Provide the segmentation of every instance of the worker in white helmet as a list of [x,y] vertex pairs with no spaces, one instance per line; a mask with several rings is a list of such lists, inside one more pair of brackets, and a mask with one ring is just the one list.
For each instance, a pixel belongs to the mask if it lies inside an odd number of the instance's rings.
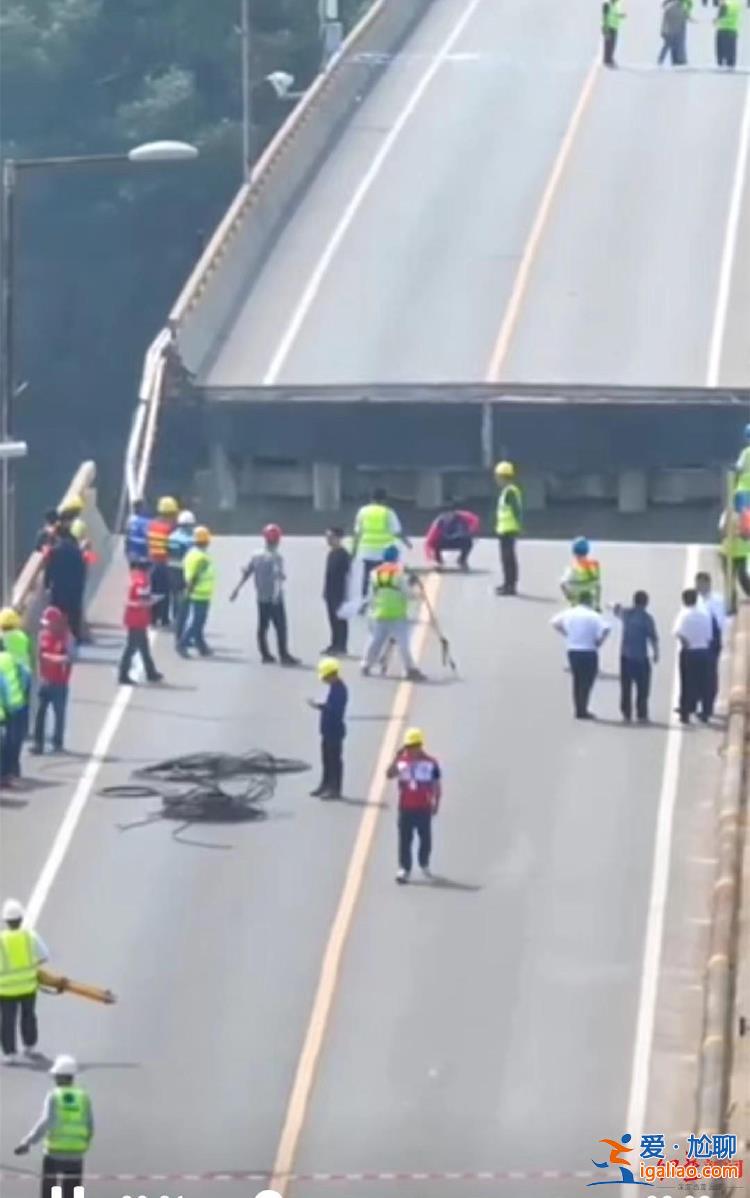
[[94,1135],[94,1121],[91,1099],[86,1090],[74,1083],[78,1068],[75,1059],[65,1053],[57,1057],[49,1072],[56,1083],[46,1096],[41,1116],[35,1125],[14,1150],[16,1155],[25,1155],[33,1145],[44,1137],[41,1188],[42,1198],[49,1198],[55,1186],[62,1187],[62,1198],[74,1198],[75,1187],[83,1185],[84,1161]]
[[178,642],[183,632],[188,610],[188,605],[185,596],[184,561],[187,554],[195,545],[194,535],[197,521],[193,512],[184,508],[178,514],[176,524],[169,536],[167,545],[168,553],[168,567],[170,583],[170,595],[172,607],[172,617],[175,629],[175,637]]
[[20,1019],[20,1033],[26,1057],[37,1057],[38,1029],[36,1015],[36,999],[39,985],[37,974],[39,966],[49,958],[48,949],[37,932],[22,926],[25,912],[22,904],[17,899],[8,899],[3,903],[2,916],[6,926],[0,933],[0,1039],[4,1063],[8,1065],[17,1065],[17,1026]]

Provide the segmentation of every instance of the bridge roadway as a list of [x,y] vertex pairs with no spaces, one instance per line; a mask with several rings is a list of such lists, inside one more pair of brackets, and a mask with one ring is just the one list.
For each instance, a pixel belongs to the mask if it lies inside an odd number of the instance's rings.
[[[659,385],[746,384],[750,365],[750,272],[734,269],[722,301],[722,267],[750,261],[750,200],[737,163],[741,144],[750,137],[750,32],[742,33],[740,69],[732,76],[713,68],[713,7],[697,5],[689,34],[689,69],[658,68],[660,6],[651,0],[631,0],[621,34],[618,71],[589,74],[598,48],[599,4],[553,0],[435,0],[434,6],[360,110],[326,161],[205,371],[208,384],[470,381],[483,377],[504,321],[504,347],[494,373],[511,381]],[[438,56],[440,63],[416,103],[411,103]]]
[[[253,598],[226,599],[253,542],[229,538],[215,544],[220,586],[208,626],[216,657],[184,663],[161,632],[155,650],[166,684],[117,692],[114,675],[124,570],[119,562],[110,567],[95,604],[97,641],[75,670],[67,757],[28,762],[29,788],[2,798],[2,893],[40,898],[39,876],[70,804],[83,803],[82,815],[37,921],[61,972],[113,988],[121,1001],[111,1009],[68,998],[40,998],[42,1048],[76,1053],[96,1105],[98,1129],[88,1168],[104,1179],[136,1174],[145,1181],[92,1180],[86,1192],[112,1198],[128,1193],[206,1198],[260,1190],[254,1181],[214,1181],[209,1175],[271,1169],[347,869],[364,875],[323,1027],[322,1050],[290,1167],[306,1177],[322,1173],[516,1173],[502,1185],[451,1180],[299,1181],[290,1190],[298,1198],[324,1194],[445,1198],[464,1193],[579,1195],[586,1179],[566,1180],[566,1173],[588,1169],[599,1138],[625,1130],[656,826],[668,742],[676,737],[679,768],[677,822],[688,821],[710,793],[720,734],[705,728],[668,732],[674,662],[669,628],[686,572],[700,560],[698,550],[670,545],[601,545],[607,600],[621,599],[645,582],[664,638],[664,659],[655,672],[652,727],[623,728],[618,717],[617,644],[609,644],[593,704],[599,723],[573,721],[562,644],[548,626],[567,550],[561,542],[523,545],[521,598],[501,601],[492,593],[495,547],[481,543],[472,576],[445,575],[434,597],[461,669],[458,679],[444,673],[429,635],[420,658],[430,680],[417,688],[359,675],[355,660],[344,667],[351,690],[344,803],[322,803],[307,796],[316,773],[283,779],[264,822],[194,827],[177,839],[166,822],[121,830],[154,807],[151,799],[103,799],[100,787],[126,782],[132,767],[182,752],[260,748],[316,761],[316,716],[304,704],[318,689],[312,668],[324,639],[323,604],[317,599],[323,547],[315,540],[287,540],[292,645],[306,664],[298,670],[261,667],[253,644]],[[377,767],[407,722],[421,724],[444,769],[446,798],[436,826],[435,883],[395,886],[395,799]],[[47,1080],[43,1073],[21,1068],[3,1071],[1,1164],[3,1198],[22,1198],[35,1190],[26,1173],[40,1158],[14,1158],[11,1149],[38,1113]],[[371,850],[351,864],[360,822],[376,817]],[[671,895],[690,878],[687,855],[673,862]],[[686,934],[682,909],[668,938]],[[551,1170],[550,1180],[524,1181],[537,1170]],[[672,1113],[662,1109],[652,1121],[664,1125]]]

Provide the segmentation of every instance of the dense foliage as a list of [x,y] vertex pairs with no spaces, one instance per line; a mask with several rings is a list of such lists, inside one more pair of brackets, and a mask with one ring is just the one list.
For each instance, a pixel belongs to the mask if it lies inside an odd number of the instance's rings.
[[[86,455],[98,459],[109,495],[117,490],[122,450],[145,347],[160,325],[200,248],[241,179],[241,81],[240,0],[3,0],[0,21],[0,106],[4,157],[113,153],[156,138],[179,138],[200,146],[199,161],[169,166],[100,166],[22,174],[18,189],[17,379],[30,383],[19,402],[15,430],[29,437],[33,453],[21,472],[28,528],[50,495],[55,496],[77,462]],[[253,80],[277,69],[293,74],[296,88],[305,87],[319,69],[321,50],[318,0],[251,0]],[[344,19],[350,26],[369,0],[341,0]],[[258,147],[272,130],[256,129]]]

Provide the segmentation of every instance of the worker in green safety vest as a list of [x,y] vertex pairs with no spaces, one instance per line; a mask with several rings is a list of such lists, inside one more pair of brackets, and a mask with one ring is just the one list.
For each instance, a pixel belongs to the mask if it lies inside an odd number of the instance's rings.
[[723,561],[727,587],[727,607],[731,614],[736,610],[737,590],[738,584],[746,597],[750,597],[750,537],[748,533],[748,510],[745,500],[746,492],[737,492],[734,497],[733,506],[722,514],[719,526],[721,537],[720,551]]
[[399,649],[408,680],[423,681],[425,676],[417,667],[410,649],[409,638],[408,609],[410,580],[399,561],[399,548],[395,545],[390,545],[385,549],[382,562],[373,569],[370,576],[369,591],[371,636],[362,663],[362,672],[366,677],[392,641]]
[[[34,675],[34,648],[32,639],[23,627],[20,614],[13,608],[7,607],[0,611],[0,633],[6,650],[10,653],[17,665],[28,671],[29,679]],[[17,734],[21,739],[21,745],[26,741],[28,733],[30,705],[28,701],[24,709],[24,714],[21,720],[22,725]]]
[[617,66],[614,58],[620,26],[626,15],[621,4],[621,0],[606,0],[602,5],[603,64],[608,67],[613,68]]
[[[715,21],[715,44],[717,65],[734,69],[736,65],[738,40],[741,20],[741,0],[722,0]],[[750,464],[750,456],[745,460]],[[749,446],[744,453],[748,454]]]
[[502,584],[494,589],[497,595],[516,595],[518,580],[517,541],[522,529],[522,492],[515,480],[515,467],[512,462],[506,460],[496,463],[494,474],[499,491],[496,513],[496,529],[503,575]]
[[204,631],[216,583],[216,573],[214,561],[208,551],[211,543],[211,533],[207,527],[201,525],[196,527],[193,534],[194,546],[186,554],[183,560],[183,571],[185,584],[184,599],[187,608],[182,631],[177,644],[177,650],[184,658],[189,655],[188,650],[194,646],[202,657],[210,656],[212,652],[205,640]]
[[382,488],[377,488],[372,492],[371,501],[360,508],[355,516],[352,556],[361,562],[362,572],[361,592],[364,597],[367,593],[371,571],[383,560],[385,550],[400,541],[410,548],[411,542],[403,533],[400,521],[396,513],[387,503],[387,492]]
[[5,926],[0,933],[0,1038],[4,1064],[17,1065],[17,1031],[19,1026],[25,1056],[32,1058],[37,1057],[38,1028],[36,1014],[36,998],[38,991],[38,967],[48,959],[48,950],[36,931],[23,926],[24,908],[18,900],[10,898],[3,903],[2,916]]
[[21,752],[28,725],[28,709],[30,697],[31,671],[23,663],[17,662],[4,645],[4,634],[0,634],[0,690],[6,714],[5,723],[5,732],[0,750],[0,785],[10,789],[20,776],[20,762]]
[[16,1155],[25,1155],[34,1144],[44,1137],[41,1192],[42,1198],[49,1198],[55,1185],[62,1187],[62,1198],[74,1198],[75,1187],[83,1184],[84,1161],[94,1135],[94,1123],[91,1099],[86,1090],[74,1083],[78,1065],[72,1056],[65,1054],[57,1057],[50,1071],[56,1086],[47,1094],[40,1119],[14,1150]]

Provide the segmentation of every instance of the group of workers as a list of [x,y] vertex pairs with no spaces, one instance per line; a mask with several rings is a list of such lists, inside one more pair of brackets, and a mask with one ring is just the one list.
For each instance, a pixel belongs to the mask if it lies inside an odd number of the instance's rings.
[[[689,23],[694,22],[695,0],[662,0],[660,21],[661,47],[657,60],[660,66],[669,58],[673,66],[687,66],[687,36]],[[743,0],[711,0],[716,11],[713,20],[716,64],[720,67],[735,68],[737,61],[737,50],[743,10]],[[616,68],[615,54],[621,27],[627,16],[624,0],[604,0],[601,9],[602,17],[603,63],[608,68]],[[703,6],[707,6],[707,0],[703,0]],[[750,0],[744,0],[749,8]]]

